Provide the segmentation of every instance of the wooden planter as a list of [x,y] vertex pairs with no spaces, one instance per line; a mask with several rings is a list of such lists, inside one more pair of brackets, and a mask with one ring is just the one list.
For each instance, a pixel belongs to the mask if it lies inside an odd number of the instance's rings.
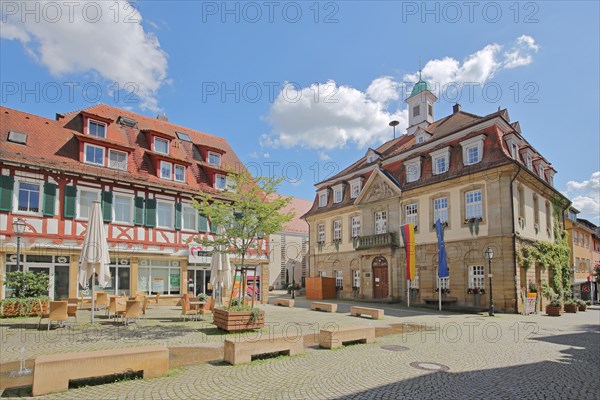
[[584,312],[582,311],[586,311],[587,307],[587,305],[583,304],[585,305],[580,305],[578,306],[578,310]]
[[252,311],[228,311],[221,309],[214,309],[213,314],[213,324],[219,328],[229,332],[241,331],[259,329],[264,327],[264,312],[261,311],[258,320],[252,320]]
[[579,306],[576,304],[565,304],[564,307],[564,311],[567,313],[577,313],[578,309]]
[[560,316],[561,314],[561,307],[559,306],[547,305],[546,308],[546,314],[549,316]]
[[[32,304],[24,304],[21,302],[2,302],[2,317],[7,317],[34,316],[39,316],[41,312],[39,305],[36,301]],[[24,310],[20,309],[24,306]],[[22,315],[23,312],[26,315]]]

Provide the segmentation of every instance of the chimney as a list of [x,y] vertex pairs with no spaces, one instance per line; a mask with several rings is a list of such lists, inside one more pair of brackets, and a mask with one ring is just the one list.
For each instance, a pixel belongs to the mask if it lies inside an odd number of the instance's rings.
[[168,118],[164,112],[163,114],[161,114],[157,115],[156,119],[161,121],[168,122]]
[[457,104],[453,105],[453,113],[457,113],[461,111],[461,105],[459,103],[455,103]]

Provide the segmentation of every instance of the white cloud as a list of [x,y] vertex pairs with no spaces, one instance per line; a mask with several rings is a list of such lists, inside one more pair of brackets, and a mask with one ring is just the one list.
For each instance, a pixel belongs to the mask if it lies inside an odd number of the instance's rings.
[[[429,60],[422,69],[422,76],[434,90],[450,83],[461,84],[467,83],[474,84],[482,84],[494,77],[495,74],[502,70],[524,66],[530,64],[533,60],[532,54],[538,51],[539,47],[531,36],[522,35],[510,45],[510,49],[502,53],[504,45],[496,44],[490,44],[466,57],[462,63],[454,58],[448,56],[441,59]],[[417,82],[419,73],[410,73],[403,77],[404,82]]]
[[565,193],[567,196],[572,197],[573,206],[581,212],[580,217],[587,218],[593,220],[600,220],[600,170],[591,175],[590,179],[579,182],[577,181],[568,181]]
[[270,158],[270,153],[266,152],[264,153],[263,154],[263,158],[268,159]]
[[367,89],[366,94],[373,100],[377,102],[385,103],[391,100],[395,100],[399,99],[400,95],[398,90],[399,86],[398,82],[395,82],[392,77],[385,76],[373,80]]
[[532,52],[537,53],[540,47],[535,42],[533,37],[526,35],[522,35],[517,40],[514,46],[508,51],[504,53],[505,56],[504,67],[509,69],[512,68],[528,65],[533,62]]
[[329,149],[340,148],[352,143],[361,149],[391,138],[391,129],[388,125],[391,120],[400,120],[400,125],[397,129],[401,132],[406,129],[408,119],[406,110],[388,111],[386,102],[399,95],[390,93],[390,88],[397,84],[387,77],[375,79],[366,92],[347,86],[339,85],[333,80],[303,88],[296,88],[291,85],[285,85],[273,104],[266,119],[272,125],[272,134],[261,136],[261,144],[265,146],[289,148],[295,146],[318,149]]
[[167,82],[167,54],[161,49],[158,39],[151,33],[145,32],[141,24],[142,16],[126,1],[121,0],[108,2],[78,3],[40,1],[33,7],[29,1],[28,9],[38,8],[40,16],[37,23],[34,15],[21,19],[21,13],[10,14],[6,13],[0,23],[0,39],[19,40],[27,52],[38,62],[48,68],[51,74],[59,76],[71,73],[84,73],[92,71],[109,81],[118,83],[121,88],[132,82],[130,89],[141,101],[140,108],[158,112],[157,91]]
[[318,154],[320,160],[325,161],[330,160],[331,158],[327,153],[323,151],[319,151]]

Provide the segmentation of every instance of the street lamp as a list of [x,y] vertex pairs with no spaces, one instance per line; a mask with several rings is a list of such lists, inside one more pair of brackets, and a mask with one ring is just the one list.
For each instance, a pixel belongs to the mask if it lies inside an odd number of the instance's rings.
[[[12,226],[13,230],[17,237],[17,270],[21,270],[20,255],[20,241],[21,237],[25,231],[26,229],[26,224],[24,220],[20,218],[18,218],[13,222]],[[23,269],[24,271],[24,267],[23,265]]]
[[491,270],[492,260],[494,256],[494,253],[491,247],[489,245],[485,251],[485,257],[488,261],[489,269],[488,277],[489,275],[489,287],[490,299],[489,312],[489,316],[494,316],[494,308],[492,292],[492,274]]
[[293,261],[292,262],[292,299],[295,299],[295,264],[296,264],[295,260]]

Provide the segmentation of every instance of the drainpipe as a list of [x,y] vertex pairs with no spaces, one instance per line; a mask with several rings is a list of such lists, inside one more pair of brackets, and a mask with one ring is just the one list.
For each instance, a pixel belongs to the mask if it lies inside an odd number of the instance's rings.
[[[512,223],[513,252],[514,277],[516,280],[517,274],[517,261],[516,238],[516,230],[514,220],[515,213],[514,206],[514,189],[513,185],[515,181],[522,169],[520,164],[516,163],[518,170],[510,182],[511,209]],[[515,314],[518,314],[518,301],[519,297],[518,288],[517,282],[515,281],[515,310]]]

